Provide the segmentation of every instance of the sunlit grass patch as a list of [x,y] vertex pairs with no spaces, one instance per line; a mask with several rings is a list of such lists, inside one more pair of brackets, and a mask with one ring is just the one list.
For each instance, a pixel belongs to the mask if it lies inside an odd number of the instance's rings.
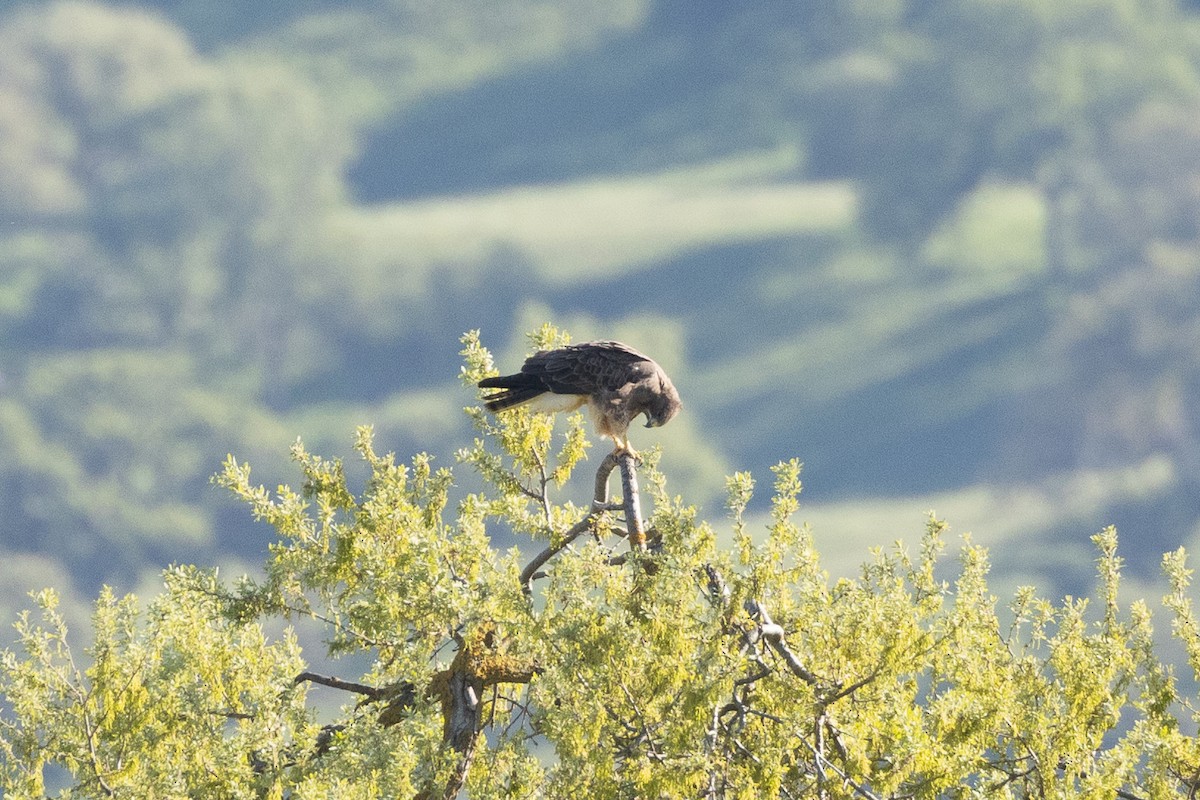
[[479,262],[498,250],[513,249],[527,257],[538,276],[552,282],[570,282],[602,269],[607,277],[646,268],[682,252],[720,244],[792,234],[839,231],[854,223],[856,194],[846,182],[813,183],[753,177],[728,169],[720,171],[671,172],[648,176],[600,178],[564,184],[520,186],[488,193],[348,210],[335,221],[338,229],[370,260],[384,263],[396,259],[417,264]]

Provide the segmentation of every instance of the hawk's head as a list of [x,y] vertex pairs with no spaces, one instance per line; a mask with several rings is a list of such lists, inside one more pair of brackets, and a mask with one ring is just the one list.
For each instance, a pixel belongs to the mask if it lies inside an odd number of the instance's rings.
[[647,421],[645,426],[649,428],[663,426],[674,417],[682,407],[682,403],[674,386],[665,375],[660,373],[660,381],[657,390],[653,392],[646,403],[645,414]]

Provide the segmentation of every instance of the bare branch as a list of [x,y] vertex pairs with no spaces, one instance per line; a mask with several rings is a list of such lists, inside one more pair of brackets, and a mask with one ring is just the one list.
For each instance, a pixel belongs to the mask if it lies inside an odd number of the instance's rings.
[[621,470],[623,495],[626,514],[626,522],[631,550],[645,550],[646,537],[641,516],[639,490],[635,466],[637,457],[628,452],[622,452],[618,457]]
[[804,666],[797,655],[788,647],[784,639],[784,629],[773,622],[766,608],[757,600],[751,599],[746,601],[746,610],[760,620],[759,632],[763,640],[767,642],[785,662],[792,673],[812,686],[818,685],[819,681],[818,677]]
[[353,682],[330,676],[324,676],[311,672],[306,671],[301,673],[293,680],[293,684],[298,684],[304,682],[314,683],[332,688],[364,695],[372,699],[380,697],[386,690],[381,688]]
[[443,743],[458,754],[458,758],[449,777],[439,793],[434,785],[428,786],[417,795],[417,800],[433,800],[436,796],[446,800],[452,800],[457,797],[466,779],[477,750],[482,713],[482,705],[479,700],[482,689],[482,680],[467,669],[466,659],[462,657],[469,649],[463,648],[456,657],[450,668],[437,676],[429,689],[440,697],[443,711]]
[[523,592],[528,596],[532,595],[532,582],[535,578],[544,577],[545,572],[539,572],[540,568],[552,558],[572,543],[576,538],[592,529],[594,520],[598,512],[591,511],[568,531],[557,544],[549,546],[542,551],[530,561],[522,571],[520,578],[520,582]]
[[595,476],[594,487],[593,507],[600,506],[608,506],[608,480],[612,471],[617,465],[617,458],[615,453],[610,452],[602,461]]
[[595,518],[611,508],[608,502],[608,478],[617,464],[617,459],[614,453],[609,453],[601,463],[596,473],[592,506],[584,517],[565,533],[559,542],[547,547],[531,560],[522,571],[520,578],[521,589],[528,596],[532,596],[532,581],[537,578],[544,577],[545,573],[539,571],[548,561],[568,546],[581,535],[592,529]]

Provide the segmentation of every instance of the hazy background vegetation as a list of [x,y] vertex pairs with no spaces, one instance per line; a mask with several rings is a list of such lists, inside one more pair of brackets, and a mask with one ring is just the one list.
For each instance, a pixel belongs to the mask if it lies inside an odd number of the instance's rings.
[[237,571],[258,561],[268,535],[208,481],[228,451],[249,462],[266,485],[294,480],[286,450],[298,435],[316,452],[347,455],[355,424],[374,423],[379,449],[433,451],[445,465],[470,436],[460,409],[474,399],[458,383],[457,335],[477,327],[507,367],[521,360],[525,331],[549,319],[580,338],[619,337],[655,355],[677,380],[687,412],[660,433],[641,431],[635,443],[662,442],[672,487],[720,519],[723,474],[749,468],[766,484],[769,464],[794,455],[805,462],[805,510],[831,567],[848,570],[872,546],[917,537],[929,507],[989,547],[1004,581],[1035,581],[1046,593],[1080,591],[1092,569],[1089,534],[1114,521],[1134,575],[1153,580],[1160,555],[1200,535],[1200,4],[1153,0],[883,0],[818,3],[616,0],[194,2],[8,2],[0,4],[0,611],[26,605],[25,589],[53,583],[79,602],[104,582],[134,590],[170,561],[224,564]]

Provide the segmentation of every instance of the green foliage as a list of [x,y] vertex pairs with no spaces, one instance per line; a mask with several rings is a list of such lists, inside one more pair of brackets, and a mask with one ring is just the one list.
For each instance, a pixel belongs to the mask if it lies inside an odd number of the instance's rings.
[[292,636],[268,637],[257,622],[233,623],[221,612],[215,573],[188,567],[166,571],[166,590],[143,610],[134,596],[117,598],[107,588],[98,599],[93,620],[94,641],[82,663],[74,657],[53,590],[39,593],[40,621],[25,612],[16,624],[23,657],[7,651],[0,662],[0,683],[10,714],[0,721],[0,769],[5,797],[31,797],[44,795],[43,767],[52,763],[66,769],[73,778],[72,797],[196,795],[251,798],[280,795],[283,768],[293,759],[293,742],[315,734],[304,705],[304,689],[292,683],[303,662]]
[[[166,571],[164,592],[147,606],[105,590],[95,606],[93,643],[77,662],[51,590],[37,596],[41,619],[21,615],[18,647],[0,659],[0,787],[11,797],[41,796],[46,766],[62,767],[71,779],[65,796],[452,797],[462,785],[471,797],[575,797],[1148,798],[1197,789],[1200,745],[1182,730],[1200,718],[1157,653],[1148,605],[1120,603],[1121,560],[1112,528],[1097,536],[1097,598],[1051,602],[1023,587],[1005,611],[989,591],[987,551],[965,541],[956,570],[942,561],[946,525],[932,516],[915,555],[902,545],[876,551],[856,579],[829,580],[807,527],[796,523],[801,465],[795,460],[776,465],[768,526],[754,533],[745,519],[755,480],[743,472],[728,479],[733,546],[678,497],[671,497],[651,456],[641,468],[652,511],[646,525],[654,547],[627,552],[612,507],[583,508],[558,497],[584,462],[577,418],[558,431],[550,419],[517,411],[492,420],[470,407],[481,437],[458,458],[482,477],[483,489],[461,496],[450,513],[454,474],[422,452],[405,464],[375,451],[370,428],[359,428],[354,446],[369,474],[360,491],[350,487],[344,463],[292,448],[303,484],[271,491],[251,481],[250,467],[230,457],[217,479],[276,533],[261,578],[226,585],[211,571],[184,566]],[[1163,559],[1172,592],[1164,600],[1194,673],[1200,671],[1200,634],[1189,596],[1190,573],[1182,550]],[[328,653],[344,671],[369,661],[359,675],[323,676],[310,671],[290,630],[268,637],[277,621],[312,619],[325,631]],[[551,544],[528,588],[519,577],[528,554],[496,551],[489,534],[503,527]],[[309,682],[346,690],[353,696],[324,728],[305,703]],[[464,383],[493,372],[492,359],[475,332],[463,337]],[[530,340],[534,348],[563,343],[566,336],[546,327]]]
[[[547,501],[531,511],[527,506],[527,499],[545,500],[551,483],[560,489],[569,479],[589,447],[583,415],[578,412],[570,416],[560,449],[552,458],[554,417],[543,414],[535,414],[521,408],[493,418],[478,406],[464,409],[482,438],[476,438],[472,447],[460,450],[457,455],[460,462],[470,465],[492,484],[504,490],[503,508],[494,512],[506,518],[516,531],[552,536],[556,528],[569,527],[579,514],[569,505],[557,511]],[[464,364],[461,376],[464,386],[473,387],[480,380],[497,374],[490,354],[481,344],[478,331],[471,331],[462,337]],[[529,337],[534,352],[570,344],[570,337],[547,324]],[[496,439],[502,455],[489,451],[485,445],[487,439]],[[522,500],[516,507],[512,501],[518,498]]]

